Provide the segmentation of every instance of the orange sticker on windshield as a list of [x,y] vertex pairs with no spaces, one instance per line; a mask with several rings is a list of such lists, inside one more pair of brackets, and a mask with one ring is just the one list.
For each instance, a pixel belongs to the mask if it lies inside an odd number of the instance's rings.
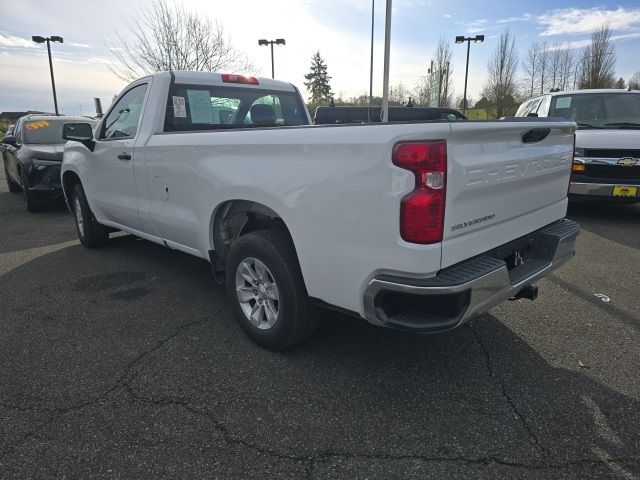
[[37,121],[26,123],[25,126],[28,130],[33,130],[47,127],[49,126],[49,122],[45,120],[41,120],[43,121]]

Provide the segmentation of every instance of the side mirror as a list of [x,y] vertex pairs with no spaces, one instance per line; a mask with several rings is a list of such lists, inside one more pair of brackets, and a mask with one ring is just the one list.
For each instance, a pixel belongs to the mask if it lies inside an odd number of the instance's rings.
[[16,147],[17,145],[17,141],[16,137],[12,135],[7,135],[9,136],[4,137],[2,141],[2,143]]
[[63,128],[63,139],[82,143],[91,151],[93,151],[95,144],[93,137],[93,126],[89,123],[71,123],[69,124],[65,124]]

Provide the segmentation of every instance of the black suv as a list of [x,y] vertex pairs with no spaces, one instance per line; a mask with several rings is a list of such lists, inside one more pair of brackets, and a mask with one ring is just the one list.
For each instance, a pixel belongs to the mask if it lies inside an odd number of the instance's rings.
[[3,160],[8,187],[11,192],[23,192],[28,212],[38,211],[45,203],[56,201],[63,198],[60,179],[60,168],[62,161],[65,141],[62,136],[64,124],[81,122],[98,123],[84,117],[28,115],[19,119],[12,134],[6,136],[3,140]]

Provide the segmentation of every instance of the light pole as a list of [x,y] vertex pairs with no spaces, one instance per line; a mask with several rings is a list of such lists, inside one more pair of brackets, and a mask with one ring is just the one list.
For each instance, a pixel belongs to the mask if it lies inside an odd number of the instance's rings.
[[475,42],[484,42],[484,35],[477,35],[473,37],[455,36],[455,43],[460,44],[466,41],[468,44],[466,60],[465,79],[464,93],[463,100],[463,106],[462,110],[464,115],[466,110],[467,96],[467,89],[468,71],[469,63],[470,45],[471,41]]
[[55,112],[56,116],[59,116],[58,109],[56,91],[53,71],[50,44],[51,41],[61,43],[63,43],[63,38],[59,36],[44,37],[40,36],[32,36],[32,40],[36,43],[45,43],[46,41],[47,46],[48,56],[53,93]]
[[373,106],[372,105],[372,95],[373,77],[374,43],[374,29],[375,7],[375,0],[372,0],[371,26],[371,41],[370,64],[370,78],[369,101],[369,107]]
[[389,93],[389,80],[390,58],[390,41],[391,31],[392,9],[392,0],[386,0],[385,29],[384,57],[383,62],[383,95],[381,113],[381,123],[388,123]]
[[258,45],[261,46],[265,46],[270,45],[271,47],[271,60],[272,78],[275,78],[274,73],[274,53],[273,46],[274,44],[279,45],[285,45],[285,39],[281,39],[271,40],[262,39],[258,40]]

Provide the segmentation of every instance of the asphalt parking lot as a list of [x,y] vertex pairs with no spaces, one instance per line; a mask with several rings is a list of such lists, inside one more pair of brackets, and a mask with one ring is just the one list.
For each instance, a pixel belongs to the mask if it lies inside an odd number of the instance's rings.
[[90,251],[79,246],[71,217],[62,206],[37,214],[27,214],[20,194],[10,194],[0,173],[0,478],[346,478],[429,478],[448,479],[477,478],[640,478],[640,289],[640,206],[575,206],[568,215],[583,225],[576,259],[539,284],[540,298],[507,303],[454,332],[429,337],[381,329],[332,312],[322,312],[321,328],[308,343],[286,354],[267,353],[250,342],[233,320],[222,289],[214,285],[207,262],[127,235],[116,236],[106,248]]

